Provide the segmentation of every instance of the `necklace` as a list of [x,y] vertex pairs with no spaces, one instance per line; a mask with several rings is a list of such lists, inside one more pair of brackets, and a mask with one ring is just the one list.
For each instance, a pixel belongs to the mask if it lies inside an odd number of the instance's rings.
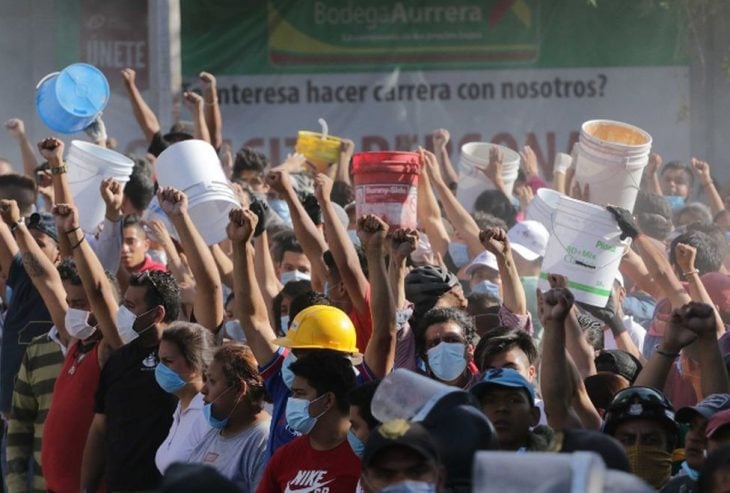
[[88,355],[90,351],[81,351],[80,348],[77,348],[77,353],[72,364],[67,373],[70,375],[74,375],[78,367],[83,359]]

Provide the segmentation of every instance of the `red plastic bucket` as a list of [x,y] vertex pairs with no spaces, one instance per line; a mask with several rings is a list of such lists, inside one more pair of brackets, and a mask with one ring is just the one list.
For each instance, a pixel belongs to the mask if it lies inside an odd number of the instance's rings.
[[404,228],[416,229],[417,223],[417,187],[421,166],[419,154],[412,152],[363,152],[353,155],[352,161],[356,201],[356,213],[358,217],[367,214],[373,214],[378,216],[388,223],[391,229]]

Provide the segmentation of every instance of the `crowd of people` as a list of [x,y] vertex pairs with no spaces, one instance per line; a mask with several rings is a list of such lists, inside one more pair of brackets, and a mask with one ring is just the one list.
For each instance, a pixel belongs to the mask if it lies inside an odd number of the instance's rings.
[[[49,136],[32,145],[20,118],[4,123],[21,150],[22,166],[0,161],[0,293],[1,297],[0,410],[5,427],[2,467],[7,492],[188,491],[287,493],[487,491],[507,483],[507,491],[530,491],[552,455],[591,452],[606,466],[605,491],[730,492],[730,340],[724,328],[730,321],[730,212],[706,162],[666,162],[652,153],[633,211],[607,206],[624,238],[630,238],[606,307],[576,302],[570,278],[542,270],[551,226],[524,217],[538,189],[548,187],[590,203],[590,190],[575,180],[575,158],[558,156],[551,176],[544,176],[534,152],[525,145],[514,193],[508,193],[502,178],[502,153],[493,151],[484,170],[485,189],[472,204],[458,202],[459,173],[448,158],[449,131],[435,130],[433,150],[418,149],[421,165],[417,188],[417,229],[395,228],[371,213],[359,216],[350,164],[356,146],[344,139],[338,161],[321,173],[297,153],[278,164],[249,148],[234,151],[224,143],[214,75],[201,73],[202,94],[183,94],[192,122],[179,122],[166,134],[136,87],[134,70],[124,69],[122,76],[133,114],[150,146],[146,156],[138,156],[127,184],[103,180],[98,199],[106,215],[95,231],[83,231],[68,179],[63,140]],[[209,142],[241,205],[229,212],[226,241],[208,246],[191,217],[186,191],[162,186],[156,181],[155,158],[168,147],[191,138]],[[532,472],[497,467],[487,483],[478,483],[472,466],[481,461],[527,461]],[[86,131],[94,144],[115,148],[100,118]],[[430,401],[409,414],[403,409],[426,387]],[[148,213],[153,198],[167,221]],[[551,289],[537,289],[541,277]]]

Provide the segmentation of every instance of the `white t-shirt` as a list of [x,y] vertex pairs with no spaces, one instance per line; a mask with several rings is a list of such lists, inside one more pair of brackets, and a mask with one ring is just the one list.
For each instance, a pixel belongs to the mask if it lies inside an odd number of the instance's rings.
[[181,413],[181,405],[179,401],[173,415],[173,422],[167,437],[158,449],[155,458],[157,468],[163,474],[169,465],[175,462],[188,462],[191,455],[196,445],[200,443],[206,432],[211,428],[208,424],[202,412],[204,403],[202,394],[198,393],[192,400],[186,410]]
[[266,464],[266,449],[271,421],[268,417],[252,425],[237,435],[229,437],[223,437],[217,429],[210,428],[194,451],[190,458],[189,462],[205,464],[213,467],[220,473],[235,483],[245,492],[254,492],[263,475]]
[[[630,337],[641,353],[644,343],[644,339],[647,331],[639,324],[633,320],[633,317],[629,316],[624,316],[623,321],[625,327]],[[610,330],[604,330],[604,349],[618,349],[613,334]]]

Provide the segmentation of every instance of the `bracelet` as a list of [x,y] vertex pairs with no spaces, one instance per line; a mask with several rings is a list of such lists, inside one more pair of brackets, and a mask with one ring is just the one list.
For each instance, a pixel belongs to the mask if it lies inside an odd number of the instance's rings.
[[67,166],[65,163],[60,166],[55,167],[51,167],[50,170],[52,175],[56,175],[65,174],[67,171]]
[[25,217],[21,216],[17,222],[11,226],[10,230],[13,235],[20,225],[25,224]]
[[655,346],[655,352],[661,355],[662,356],[672,359],[677,359],[675,358],[679,357],[679,353],[670,353],[661,349],[659,344],[658,344],[656,345]]
[[698,274],[701,272],[697,269],[694,269],[694,270],[684,273],[683,271],[682,276],[683,277],[685,278],[691,275]]
[[74,232],[80,229],[80,226],[78,226],[70,230],[64,232],[67,234],[69,234]]
[[85,241],[86,235],[83,235],[82,237],[75,245],[71,246],[71,250],[75,250],[78,247]]

